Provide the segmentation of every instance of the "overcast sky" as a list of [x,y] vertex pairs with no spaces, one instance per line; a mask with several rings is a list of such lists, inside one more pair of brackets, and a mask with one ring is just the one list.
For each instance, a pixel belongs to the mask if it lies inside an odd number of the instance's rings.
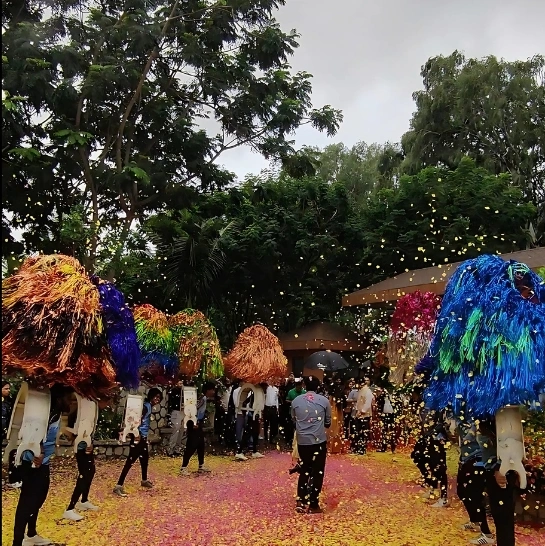
[[[360,141],[373,142],[398,141],[407,128],[414,108],[412,93],[421,87],[420,68],[430,56],[451,54],[456,48],[469,57],[483,57],[491,54],[509,60],[522,60],[545,51],[545,0],[287,0],[286,5],[278,12],[277,19],[285,32],[295,28],[301,36],[300,45],[291,61],[294,71],[304,70],[313,74],[313,104],[318,107],[327,103],[343,111],[344,121],[338,134],[331,139],[309,128],[302,128],[297,134],[297,144],[324,146],[335,141],[351,145]],[[250,173],[257,173],[268,165],[260,156],[247,149],[238,149],[221,156],[221,162],[240,177]]]

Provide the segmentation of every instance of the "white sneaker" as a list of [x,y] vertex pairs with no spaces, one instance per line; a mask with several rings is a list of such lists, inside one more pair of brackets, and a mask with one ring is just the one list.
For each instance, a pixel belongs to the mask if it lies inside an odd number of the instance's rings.
[[86,510],[93,511],[98,511],[99,507],[93,504],[89,501],[87,501],[83,503],[79,503],[78,507],[80,511],[88,511]]
[[252,454],[252,458],[256,459],[263,458],[264,456],[264,455],[258,452]]
[[431,505],[432,507],[437,508],[444,508],[448,507],[449,504],[447,499],[440,498],[436,503],[435,503]]
[[483,545],[495,545],[496,541],[493,537],[493,535],[487,535],[483,533],[481,533],[481,535],[477,538],[468,542],[470,542],[470,544],[485,546]]
[[180,476],[185,477],[191,476],[188,468],[186,467],[182,467],[180,471]]
[[25,537],[23,541],[23,546],[48,546],[52,544],[51,540],[44,537],[39,536],[41,535],[36,535],[32,537],[29,537],[25,535]]
[[122,497],[126,497],[128,496],[124,489],[124,487],[119,485],[116,485],[113,490],[113,493],[118,496]]
[[471,522],[469,522],[461,526],[461,529],[467,531],[478,532],[480,531],[480,527],[478,524]]
[[245,461],[249,459],[243,454],[241,453],[239,453],[235,455],[235,458],[236,460]]
[[427,491],[421,494],[421,498],[424,499],[431,499],[436,498],[435,490],[431,489],[428,489]]
[[7,486],[13,489],[18,489],[22,487],[22,482],[15,482],[14,483],[10,483],[6,484],[9,485]]
[[65,511],[62,518],[65,519],[70,520],[75,522],[80,521],[84,519],[84,517],[79,514],[78,514],[74,509]]

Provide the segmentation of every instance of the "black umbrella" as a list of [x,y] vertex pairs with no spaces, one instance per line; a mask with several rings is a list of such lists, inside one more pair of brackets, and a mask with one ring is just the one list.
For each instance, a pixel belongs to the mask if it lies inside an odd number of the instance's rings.
[[340,354],[329,351],[319,351],[309,356],[305,362],[305,368],[312,370],[321,370],[331,372],[347,369],[350,365]]

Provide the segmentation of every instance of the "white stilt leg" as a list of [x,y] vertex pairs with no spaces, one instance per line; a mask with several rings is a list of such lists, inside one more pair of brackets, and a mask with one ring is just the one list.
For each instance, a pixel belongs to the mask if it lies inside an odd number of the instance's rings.
[[143,399],[142,395],[134,395],[128,394],[126,402],[123,428],[120,437],[120,442],[125,442],[127,435],[132,434],[136,437],[140,436],[138,428],[141,422],[143,409]]
[[28,383],[23,382],[16,399],[8,430],[8,442],[2,459],[6,464],[9,460],[9,454],[15,449],[17,450],[15,465],[20,465],[23,452],[27,450],[33,452],[35,456],[39,456],[41,449],[40,445],[47,433],[50,404],[50,390],[38,390],[29,388]]
[[187,386],[183,386],[183,428],[186,429],[188,421],[192,420],[194,424],[196,424],[197,418],[197,390],[195,387]]
[[77,417],[74,427],[72,429],[68,428],[64,429],[76,436],[74,443],[74,453],[77,453],[77,447],[81,442],[85,442],[89,447],[92,443],[92,437],[98,418],[98,406],[94,401],[84,398],[76,394],[78,406]]
[[521,489],[525,489],[527,484],[526,473],[523,462],[525,459],[525,455],[523,429],[520,408],[517,406],[507,406],[502,408],[497,412],[496,417],[497,453],[498,457],[501,461],[501,465],[499,471],[504,476],[510,471],[515,471],[519,476]]

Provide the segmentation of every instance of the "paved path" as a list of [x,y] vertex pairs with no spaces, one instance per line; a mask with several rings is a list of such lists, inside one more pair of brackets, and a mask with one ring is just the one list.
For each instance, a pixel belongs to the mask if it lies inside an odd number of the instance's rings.
[[[37,523],[41,534],[69,546],[424,546],[464,546],[473,535],[458,530],[466,518],[457,499],[449,509],[434,509],[418,497],[421,490],[414,482],[418,475],[407,454],[396,455],[375,453],[362,457],[347,455],[329,457],[322,500],[326,511],[323,515],[299,515],[294,512],[296,477],[289,477],[287,471],[291,463],[289,455],[272,452],[263,459],[237,463],[227,458],[208,457],[207,463],[214,472],[209,476],[178,477],[179,460],[154,457],[150,462],[150,476],[155,485],[153,491],[139,489],[139,467],[132,468],[126,485],[130,496],[123,500],[110,494],[122,467],[122,461],[99,461],[90,499],[101,507],[101,512],[89,514],[83,522],[69,523],[59,520],[68,501],[75,478],[72,463],[60,462],[52,470],[52,489]],[[10,546],[14,511],[19,493],[5,490],[2,495],[2,545]],[[545,530],[517,527],[517,546],[544,546]]]

